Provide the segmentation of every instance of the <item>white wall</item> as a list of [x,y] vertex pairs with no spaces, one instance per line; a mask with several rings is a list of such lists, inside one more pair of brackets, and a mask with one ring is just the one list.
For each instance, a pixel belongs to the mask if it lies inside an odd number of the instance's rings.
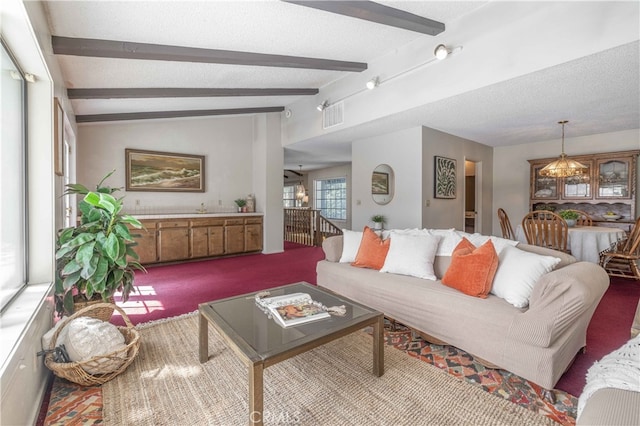
[[[415,127],[366,139],[357,140],[352,143],[352,195],[351,202],[352,220],[351,227],[355,230],[361,230],[365,225],[372,226],[371,215],[382,214],[387,218],[386,229],[422,227],[422,201],[421,197],[423,184],[422,173],[422,127]],[[395,194],[392,201],[385,205],[378,205],[373,201],[371,193],[371,177],[373,170],[380,164],[387,164],[394,170],[395,184]]]
[[[491,230],[492,186],[492,163],[493,151],[491,147],[435,130],[423,127],[423,177],[424,184],[422,196],[428,207],[424,207],[422,218],[422,227],[429,228],[453,228],[464,230],[465,190],[465,160],[476,162],[478,169],[476,176],[476,180],[481,186],[476,202],[476,207],[478,214],[476,232],[489,234]],[[457,164],[457,190],[455,199],[434,199],[434,156],[440,156],[455,159]]]
[[205,155],[205,193],[196,193],[121,191],[126,197],[124,201],[126,210],[133,213],[156,212],[195,212],[203,202],[208,211],[235,211],[233,200],[255,192],[252,186],[253,178],[253,157],[254,125],[253,116],[244,116],[191,118],[84,124],[79,126],[77,148],[77,181],[92,189],[110,170],[117,170],[105,183],[114,187],[125,187],[125,148],[200,155]]
[[[499,235],[500,229],[496,213],[498,208],[505,209],[514,227],[519,223],[521,218],[528,212],[529,204],[530,165],[526,160],[559,156],[561,149],[561,139],[504,147],[494,148],[493,193],[492,224],[495,235]],[[567,155],[590,154],[640,149],[640,129],[634,129],[625,131],[572,138],[565,136],[565,151]],[[636,215],[640,214],[640,200],[637,196],[640,185],[640,174],[638,174],[638,181],[636,191]]]

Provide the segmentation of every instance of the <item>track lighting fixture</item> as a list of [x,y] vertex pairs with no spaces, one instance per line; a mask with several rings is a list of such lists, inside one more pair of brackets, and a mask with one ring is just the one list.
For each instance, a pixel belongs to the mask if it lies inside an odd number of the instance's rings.
[[319,111],[323,111],[325,109],[329,106],[329,102],[326,100],[317,106],[317,110]]
[[367,82],[366,85],[367,89],[372,90],[377,87],[380,83],[380,81],[378,75]]
[[444,44],[440,44],[435,48],[434,53],[435,56],[438,60],[442,60],[446,58],[451,52]]

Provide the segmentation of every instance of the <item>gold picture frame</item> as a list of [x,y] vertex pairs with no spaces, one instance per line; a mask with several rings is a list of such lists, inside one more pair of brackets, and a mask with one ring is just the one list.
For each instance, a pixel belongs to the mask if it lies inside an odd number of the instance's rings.
[[64,112],[61,104],[57,96],[54,100],[54,169],[54,173],[59,176],[64,176]]
[[126,175],[126,191],[187,192],[205,192],[205,157],[201,155],[196,155],[132,149],[125,149]]

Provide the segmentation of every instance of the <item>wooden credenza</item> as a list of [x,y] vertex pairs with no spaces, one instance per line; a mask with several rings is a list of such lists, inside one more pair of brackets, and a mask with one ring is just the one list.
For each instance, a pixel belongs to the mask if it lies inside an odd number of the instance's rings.
[[262,251],[263,245],[263,216],[235,216],[161,218],[147,219],[139,218],[145,229],[141,230],[131,230],[133,234],[140,235],[134,239],[139,244],[134,248],[142,264],[150,264],[247,253]]

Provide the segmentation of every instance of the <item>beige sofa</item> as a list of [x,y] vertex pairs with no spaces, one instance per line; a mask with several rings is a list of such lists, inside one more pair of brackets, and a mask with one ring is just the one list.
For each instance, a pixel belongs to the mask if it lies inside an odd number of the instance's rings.
[[[342,236],[328,238],[323,244],[325,259],[317,263],[317,284],[323,287],[371,307],[435,340],[455,346],[494,366],[510,371],[547,389],[552,389],[580,349],[586,346],[586,330],[594,311],[609,284],[609,277],[597,264],[577,261],[571,256],[563,253],[524,244],[516,246],[521,250],[558,257],[562,260],[553,271],[542,276],[535,285],[527,308],[517,308],[498,297],[491,294],[485,299],[468,296],[437,281],[381,272],[376,270],[353,267],[348,263],[339,263],[342,251]],[[436,256],[434,266],[436,276],[441,279],[450,262],[449,256]]]

